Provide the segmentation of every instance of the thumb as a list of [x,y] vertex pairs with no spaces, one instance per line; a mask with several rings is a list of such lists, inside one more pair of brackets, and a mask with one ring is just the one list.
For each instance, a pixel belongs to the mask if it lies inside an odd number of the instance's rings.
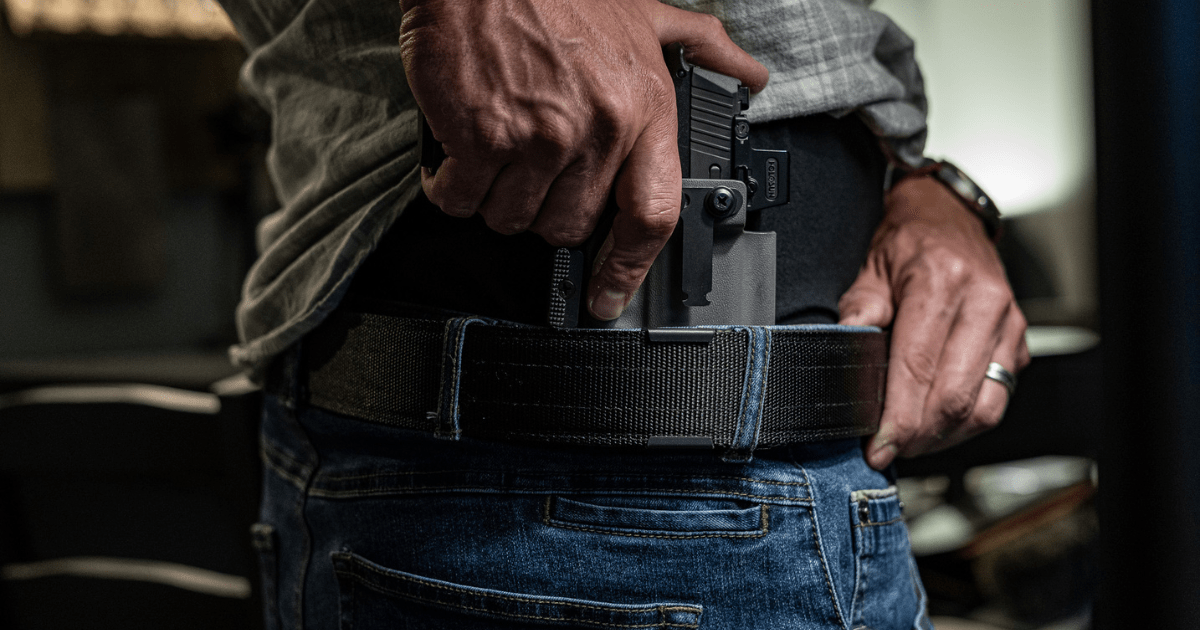
[[682,193],[681,176],[675,132],[676,118],[673,108],[663,108],[669,111],[643,130],[626,159],[615,184],[615,198],[618,208],[605,246],[589,286],[588,307],[594,318],[607,321],[618,318],[642,282],[648,270],[678,224]]
[[839,301],[840,318],[839,323],[843,325],[887,327],[891,324],[894,314],[893,297],[889,281],[872,257],[865,265],[854,282]]
[[729,38],[720,20],[713,15],[688,11],[653,2],[653,20],[660,44],[664,46],[674,43],[682,44],[688,61],[713,71],[736,78],[756,93],[766,87],[770,72]]

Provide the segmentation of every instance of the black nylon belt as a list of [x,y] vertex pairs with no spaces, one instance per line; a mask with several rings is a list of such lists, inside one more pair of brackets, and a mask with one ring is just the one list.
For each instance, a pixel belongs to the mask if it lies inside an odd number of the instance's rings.
[[431,432],[451,440],[463,435],[480,439],[602,446],[699,446],[724,448],[730,458],[747,457],[756,448],[867,435],[878,429],[887,365],[887,338],[883,332],[827,326],[641,330],[631,329],[556,329],[508,324],[480,318],[421,319],[339,310],[305,339],[303,353],[309,403],[327,410],[386,425]]

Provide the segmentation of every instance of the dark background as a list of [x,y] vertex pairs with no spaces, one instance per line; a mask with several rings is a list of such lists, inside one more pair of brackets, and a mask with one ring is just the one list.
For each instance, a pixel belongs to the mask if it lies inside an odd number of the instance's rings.
[[[0,22],[0,299],[0,395],[53,383],[145,382],[202,392],[231,372],[224,351],[236,338],[231,316],[243,274],[253,259],[253,225],[274,206],[262,165],[269,124],[235,87],[242,49],[233,41],[199,42],[176,38],[38,34],[18,39]],[[1200,615],[1200,342],[1200,6],[1194,0],[1092,1],[1096,163],[1095,223],[1078,227],[1096,231],[1099,311],[1075,323],[1100,332],[1101,344],[1081,353],[1038,357],[1025,373],[1002,428],[956,449],[899,464],[904,477],[948,476],[955,486],[970,467],[1045,455],[1078,455],[1100,461],[1098,564],[1090,575],[1055,577],[1088,585],[1080,601],[1094,601],[1096,628],[1192,628]],[[125,404],[0,406],[0,566],[61,557],[97,555],[159,559],[255,579],[255,557],[247,533],[256,502],[255,394],[224,395],[219,414],[188,414]],[[254,627],[258,620],[256,599],[219,599],[157,584],[64,578],[0,582],[0,627]],[[1037,219],[1016,219],[1002,250],[1020,299],[1035,300],[1054,295],[1053,281],[1023,244],[1021,232],[1037,229]],[[961,570],[962,561],[944,558],[923,562],[923,570]]]

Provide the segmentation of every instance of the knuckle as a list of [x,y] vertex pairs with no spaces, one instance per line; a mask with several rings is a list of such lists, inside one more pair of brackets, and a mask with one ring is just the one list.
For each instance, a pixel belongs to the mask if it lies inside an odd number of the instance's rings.
[[535,136],[534,140],[538,146],[540,156],[557,163],[561,163],[576,151],[580,134],[575,121],[569,116],[556,113],[550,113],[540,116],[536,126]]
[[1011,307],[1014,301],[1014,297],[1011,289],[1007,282],[1002,279],[989,279],[989,280],[973,283],[974,298],[982,304],[1003,310]]
[[929,351],[925,349],[919,349],[906,353],[901,360],[901,367],[910,374],[915,381],[922,385],[928,385],[932,382],[937,366],[937,358]]
[[[675,229],[679,218],[669,210],[661,210],[661,211],[645,213],[636,217],[640,231],[645,235],[653,239],[662,240],[669,238]],[[663,204],[654,204],[669,207],[670,201]]]
[[1000,425],[1003,417],[1002,410],[997,412],[993,411],[976,414],[971,420],[971,425],[977,432],[981,432],[993,429]]
[[953,286],[962,286],[971,281],[973,275],[968,261],[958,253],[940,247],[936,253],[938,264],[937,270],[947,283]]
[[590,153],[601,163],[618,154],[625,155],[634,137],[636,113],[627,100],[606,98],[597,104],[594,111],[592,128],[587,136]]
[[674,116],[676,111],[674,83],[664,67],[663,72],[654,72],[646,73],[643,78],[648,99],[648,110],[659,117],[664,116]]
[[703,13],[701,19],[702,28],[710,33],[710,35],[725,35],[725,29],[721,20],[715,15],[708,13]]
[[468,218],[474,215],[476,211],[472,208],[460,205],[438,204],[435,201],[435,205],[442,209],[443,213],[456,218]]
[[451,183],[444,179],[440,179],[435,183],[428,185],[425,191],[428,199],[445,214],[459,218],[466,218],[475,214],[476,208],[467,201],[451,194],[447,185]]
[[514,135],[514,131],[502,117],[494,115],[481,115],[475,117],[471,127],[470,142],[477,150],[486,154],[495,155],[509,153],[515,149],[518,143]]
[[838,310],[842,313],[847,313],[862,308],[861,304],[865,303],[869,297],[862,288],[852,287],[838,299]]
[[615,137],[624,133],[636,117],[636,111],[629,99],[613,91],[597,95],[593,107],[594,130],[600,134]]
[[489,227],[500,234],[507,235],[514,235],[525,231],[525,227],[522,224],[510,222],[504,222],[506,223],[489,224]]
[[[906,253],[928,251],[933,247],[928,236],[921,230],[913,229],[909,229],[905,226],[900,226],[893,229],[886,234],[891,241],[895,250],[899,252]],[[931,258],[929,255],[915,257],[922,259]]]
[[590,235],[590,230],[572,226],[546,231],[540,234],[547,243],[554,247],[565,247],[578,245],[586,240]]
[[1030,365],[1031,361],[1031,357],[1029,351],[1023,347],[1022,350],[1018,353],[1016,361],[1016,371],[1021,371]]
[[937,412],[942,419],[957,424],[964,422],[970,418],[975,406],[976,398],[970,391],[956,390],[942,393],[937,405]]
[[1014,304],[1011,310],[1011,324],[1013,332],[1019,336],[1024,336],[1028,328],[1028,322],[1022,311]]
[[1019,372],[1028,366],[1031,362],[1031,356],[1027,346],[1023,338],[1022,338],[1019,346],[1015,354],[1015,360],[1014,371]]
[[919,418],[915,416],[905,415],[894,420],[892,424],[892,435],[891,440],[899,446],[903,446],[914,440],[919,434],[922,428],[922,424]]
[[531,224],[530,221],[519,215],[515,215],[511,213],[481,212],[488,227],[492,230],[501,234],[510,235],[521,233],[528,229]]

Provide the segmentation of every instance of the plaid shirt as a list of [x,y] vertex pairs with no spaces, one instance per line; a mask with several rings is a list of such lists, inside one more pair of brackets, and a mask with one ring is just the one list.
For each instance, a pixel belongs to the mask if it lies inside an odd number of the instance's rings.
[[[233,362],[259,373],[269,360],[313,328],[336,306],[358,266],[420,188],[417,166],[415,106],[404,75],[397,42],[401,12],[397,0],[221,0],[250,52],[242,72],[242,83],[273,115],[273,142],[267,162],[282,208],[264,220],[258,229],[259,258],[246,279],[236,317],[241,343],[230,349]],[[925,98],[911,40],[885,15],[870,10],[863,0],[669,0],[670,4],[719,16],[731,38],[772,72],[770,82],[747,113],[753,123],[820,113],[861,115],[897,160],[918,163],[925,138]]]

